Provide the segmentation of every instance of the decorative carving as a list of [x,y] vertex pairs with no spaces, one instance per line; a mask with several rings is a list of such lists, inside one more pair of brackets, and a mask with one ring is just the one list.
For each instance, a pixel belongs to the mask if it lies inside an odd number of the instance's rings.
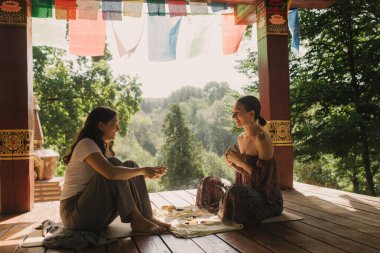
[[289,120],[270,120],[272,121],[267,121],[267,123],[265,127],[264,126],[264,130],[270,134],[272,141],[273,145],[276,146],[292,146],[290,122]]
[[0,25],[26,25],[26,16],[27,18],[26,1],[24,0],[8,0],[2,1],[0,0]]
[[275,35],[286,36],[288,35],[287,12],[287,1],[283,0],[272,0],[268,1],[262,0],[258,0],[256,9],[257,15],[257,28],[258,40],[268,35]]
[[33,139],[32,135],[34,131],[26,129],[15,129],[13,130],[0,130],[0,160],[16,160],[29,159],[33,154],[33,145],[32,141]]

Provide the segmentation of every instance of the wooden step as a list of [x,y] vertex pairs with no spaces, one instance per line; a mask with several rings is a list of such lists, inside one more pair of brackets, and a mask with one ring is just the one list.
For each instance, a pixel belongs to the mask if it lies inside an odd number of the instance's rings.
[[35,186],[39,186],[56,185],[62,186],[64,181],[64,178],[62,177],[54,177],[54,178],[47,180],[35,180]]
[[35,190],[34,192],[35,196],[42,195],[48,195],[61,194],[61,190],[59,189],[53,189],[51,190],[47,190],[37,191]]
[[49,180],[37,180],[35,181],[34,194],[34,198],[35,202],[54,201],[55,201],[59,200],[61,195],[63,182],[63,178],[61,177],[56,177]]
[[34,202],[38,202],[53,201],[59,201],[60,199],[61,194],[56,194],[58,195],[49,195],[39,196],[35,196],[34,200],[36,201]]
[[42,187],[34,187],[34,190],[37,191],[43,191],[48,190],[46,191],[53,190],[61,190],[63,189],[59,186],[44,186]]

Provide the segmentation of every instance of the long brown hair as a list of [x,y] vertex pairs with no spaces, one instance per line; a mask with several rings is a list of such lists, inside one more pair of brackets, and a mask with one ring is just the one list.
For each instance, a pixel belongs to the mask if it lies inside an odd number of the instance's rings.
[[[97,144],[104,155],[106,151],[103,139],[103,135],[102,131],[98,128],[99,122],[106,123],[113,119],[117,114],[113,109],[106,107],[101,106],[93,109],[88,116],[85,122],[84,126],[79,132],[72,145],[69,153],[63,157],[64,164],[68,164],[70,160],[74,150],[79,141],[85,138],[89,138],[93,140]],[[112,153],[114,153],[112,149],[112,142],[110,148]]]

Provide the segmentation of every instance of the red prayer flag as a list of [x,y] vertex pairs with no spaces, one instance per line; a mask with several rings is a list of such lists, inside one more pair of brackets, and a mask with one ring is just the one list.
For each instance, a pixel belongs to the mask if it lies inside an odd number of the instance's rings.
[[56,18],[57,19],[76,19],[76,0],[55,0]]
[[222,17],[222,27],[223,49],[223,54],[230,54],[234,53],[238,50],[240,42],[242,38],[247,25],[236,25],[235,22],[234,14],[232,13],[228,13],[230,14],[223,14]]
[[106,22],[102,18],[102,13],[99,11],[97,20],[80,20],[82,19],[74,20],[69,20],[69,43],[70,53],[75,55],[84,56],[99,56],[104,55],[106,32]]
[[186,4],[186,0],[168,0],[167,3],[168,1],[169,12],[171,17],[178,16],[187,16]]

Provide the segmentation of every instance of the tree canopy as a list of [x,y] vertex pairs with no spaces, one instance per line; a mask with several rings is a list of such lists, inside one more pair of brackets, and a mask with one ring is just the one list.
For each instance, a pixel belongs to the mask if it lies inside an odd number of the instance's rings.
[[173,104],[170,108],[170,110],[166,116],[162,130],[165,136],[165,142],[162,148],[162,155],[163,159],[162,164],[168,167],[168,173],[162,178],[162,182],[167,189],[187,189],[190,187],[195,187],[198,180],[204,176],[204,167],[203,163],[200,143],[196,141],[184,119],[183,114],[178,104]]
[[108,106],[114,109],[118,112],[120,123],[120,132],[123,136],[126,132],[128,123],[132,114],[139,110],[142,92],[141,91],[141,86],[136,77],[122,76],[114,77],[106,61],[110,59],[109,53],[102,57],[77,57],[74,59],[69,59],[64,50],[47,47],[33,47],[33,64],[34,76],[33,81],[34,93],[39,103],[40,109],[39,114],[45,136],[45,140],[46,146],[53,146],[62,156],[71,144],[73,139],[80,128],[89,112],[96,106]]

